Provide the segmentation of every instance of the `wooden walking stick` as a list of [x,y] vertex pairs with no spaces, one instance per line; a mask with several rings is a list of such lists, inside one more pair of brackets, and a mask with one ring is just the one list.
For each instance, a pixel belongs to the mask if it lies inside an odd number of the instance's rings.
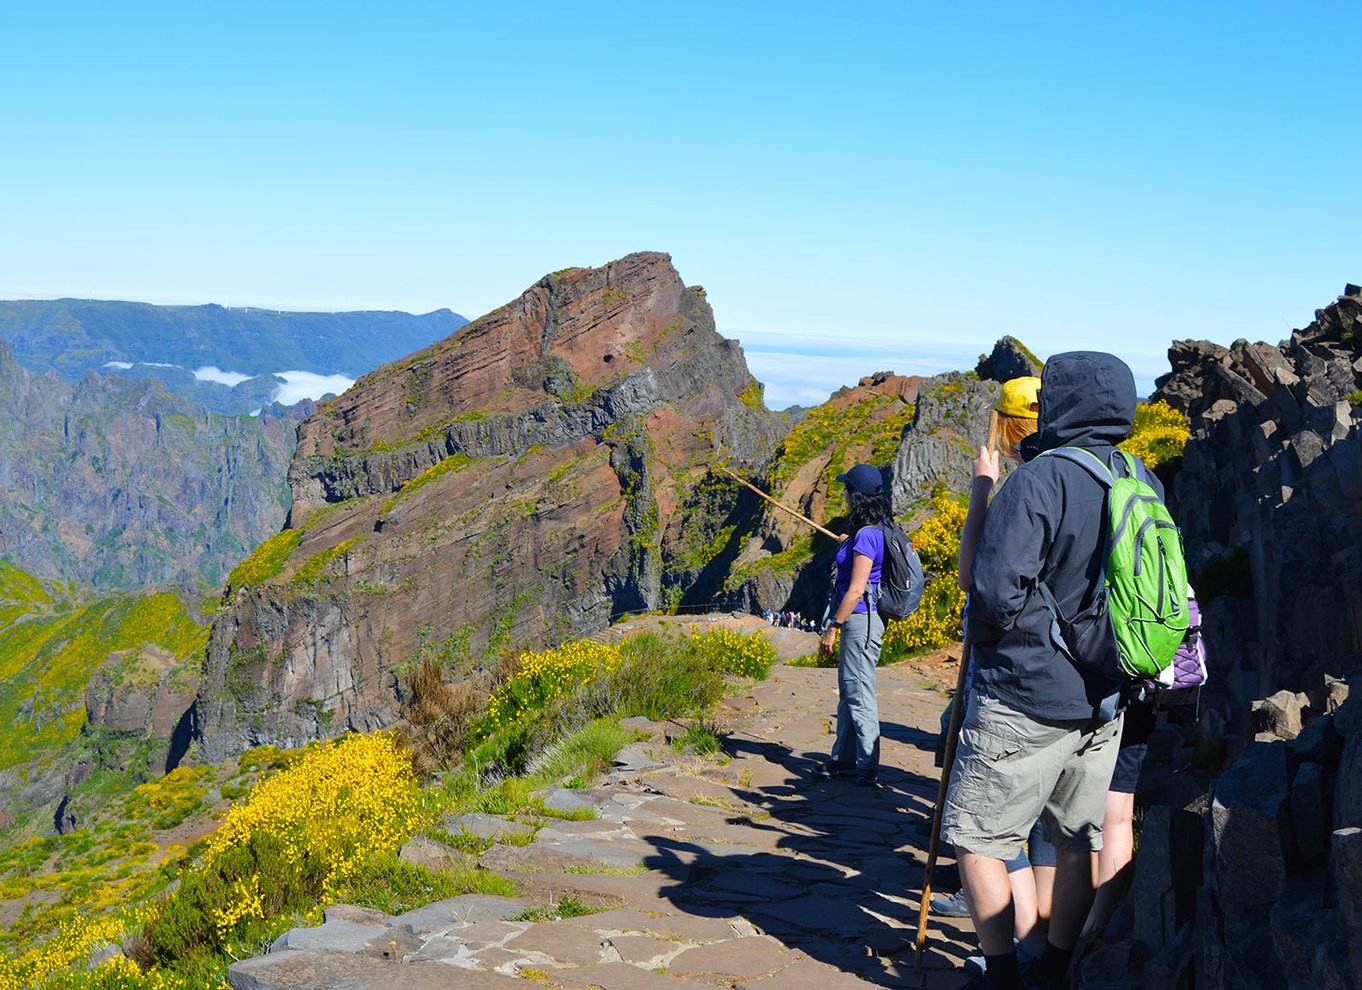
[[718,469],[754,492],[783,511],[812,527],[819,532],[836,541],[840,539],[838,535],[819,525],[807,517],[786,506],[775,498],[728,469],[721,465],[716,465]]
[[[934,812],[915,941],[915,970],[922,971],[930,907],[932,879],[939,852],[943,810],[956,752],[959,734],[967,704],[965,696],[971,649],[969,629],[967,623],[962,630],[962,652],[950,720],[948,725],[942,770]],[[991,411],[986,450],[995,450],[999,423],[997,411]]]

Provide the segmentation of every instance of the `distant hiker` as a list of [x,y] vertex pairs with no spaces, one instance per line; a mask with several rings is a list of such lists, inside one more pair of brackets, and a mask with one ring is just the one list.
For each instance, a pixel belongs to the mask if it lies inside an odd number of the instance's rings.
[[[1013,900],[1004,862],[1018,855],[1037,817],[1058,851],[1053,910],[1045,953],[1030,969],[1039,987],[1061,986],[1094,894],[1090,853],[1101,848],[1103,811],[1123,720],[1118,710],[1122,684],[1092,665],[1099,661],[1061,639],[1060,622],[1076,619],[1098,596],[1105,536],[1105,494],[1082,465],[1061,457],[1036,455],[1064,446],[1081,447],[1106,463],[1132,429],[1136,400],[1133,376],[1125,364],[1108,353],[1074,352],[1053,356],[1043,369],[1037,431],[1019,444],[1025,463],[1014,472],[989,507],[972,563],[969,621],[977,668],[943,814],[943,839],[956,845],[961,876],[992,984],[1001,990],[1023,987],[1013,936]],[[1140,464],[1141,477],[1161,496],[1162,485]]]
[[838,603],[819,646],[823,653],[831,654],[841,632],[838,650],[838,701],[836,735],[830,761],[818,771],[823,776],[855,776],[859,786],[875,786],[879,778],[880,727],[876,690],[876,674],[885,624],[874,607],[883,569],[885,537],[878,525],[891,519],[891,511],[880,470],[869,464],[859,464],[836,478],[845,483],[853,535],[844,538],[836,558],[835,599]]

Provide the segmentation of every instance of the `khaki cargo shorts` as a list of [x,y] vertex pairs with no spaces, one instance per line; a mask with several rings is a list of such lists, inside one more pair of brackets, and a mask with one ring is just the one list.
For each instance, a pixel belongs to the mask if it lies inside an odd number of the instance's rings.
[[1037,721],[993,699],[975,695],[971,700],[961,731],[943,813],[942,840],[979,855],[1005,860],[1018,856],[1036,819],[1042,820],[1047,839],[1058,848],[1080,852],[1100,849],[1106,796],[1117,755],[1123,715],[1103,724],[1089,720],[1045,723]]

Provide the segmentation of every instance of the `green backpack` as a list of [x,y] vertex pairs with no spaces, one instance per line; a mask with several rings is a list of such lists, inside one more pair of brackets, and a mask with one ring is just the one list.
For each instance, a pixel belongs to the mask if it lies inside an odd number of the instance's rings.
[[1041,584],[1041,591],[1057,620],[1058,644],[1071,660],[1095,667],[1105,674],[1157,680],[1170,666],[1189,629],[1188,580],[1181,535],[1162,500],[1150,485],[1138,478],[1136,458],[1124,451],[1116,449],[1111,467],[1086,448],[1064,447],[1043,452],[1081,465],[1106,491],[1102,582],[1095,602],[1072,620],[1064,621],[1048,588]]

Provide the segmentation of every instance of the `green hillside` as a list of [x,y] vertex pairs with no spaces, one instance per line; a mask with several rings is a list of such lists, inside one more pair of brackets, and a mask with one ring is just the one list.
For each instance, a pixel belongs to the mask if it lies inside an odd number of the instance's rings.
[[73,599],[65,588],[39,581],[0,560],[0,772],[47,756],[74,740],[85,722],[84,691],[92,675],[111,654],[153,646],[184,659],[206,644],[208,629],[191,618],[178,598],[171,593],[105,596],[84,603]]

